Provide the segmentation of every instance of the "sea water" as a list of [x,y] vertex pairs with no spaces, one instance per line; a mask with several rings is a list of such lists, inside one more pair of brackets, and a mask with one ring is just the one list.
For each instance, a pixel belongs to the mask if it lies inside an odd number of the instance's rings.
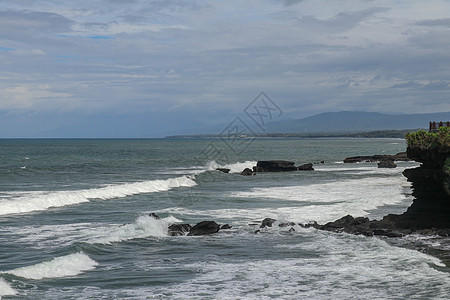
[[[411,185],[402,174],[403,169],[419,166],[414,162],[399,162],[396,169],[378,169],[376,163],[343,164],[344,157],[359,155],[393,154],[406,150],[405,141],[400,139],[263,139],[249,140],[244,149],[236,149],[220,140],[0,140],[0,299],[302,299],[448,299],[450,294],[450,270],[439,258],[423,253],[412,241],[441,243],[432,237],[412,236],[394,239],[348,235],[302,228],[298,226],[265,228],[256,233],[262,218],[269,217],[283,221],[326,223],[348,214],[378,219],[389,213],[403,213],[412,202]],[[171,237],[167,235],[168,225],[176,223],[195,223],[204,219],[232,225],[232,230],[223,230],[214,235],[194,237],[187,236]],[[239,171],[255,165],[257,160],[280,159],[294,161],[297,165],[313,162],[315,171],[276,173],[259,173],[255,176],[240,176]],[[223,152],[225,156],[211,157],[210,146]],[[216,171],[217,166],[231,169],[229,174]],[[159,214],[160,221],[147,215],[151,212]]]

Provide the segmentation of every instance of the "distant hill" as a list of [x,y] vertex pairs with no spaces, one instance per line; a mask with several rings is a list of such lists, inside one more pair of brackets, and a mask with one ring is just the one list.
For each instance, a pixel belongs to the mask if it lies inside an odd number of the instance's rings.
[[319,132],[352,132],[363,131],[386,130],[399,130],[417,128],[428,128],[430,121],[450,121],[450,112],[419,114],[412,114],[396,115],[368,112],[363,112],[344,111],[340,112],[330,112],[324,113],[304,118],[268,123],[266,132],[288,133]]

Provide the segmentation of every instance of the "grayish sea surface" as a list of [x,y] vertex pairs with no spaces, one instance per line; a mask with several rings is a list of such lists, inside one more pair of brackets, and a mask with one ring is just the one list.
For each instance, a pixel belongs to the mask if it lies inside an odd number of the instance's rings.
[[[412,201],[410,184],[402,174],[403,169],[418,166],[413,162],[399,162],[397,169],[378,169],[376,163],[342,164],[344,157],[359,155],[392,154],[406,150],[405,141],[400,139],[261,139],[249,143],[248,148],[237,154],[218,140],[0,140],[0,299],[321,299],[448,299],[450,294],[450,270],[439,259],[407,246],[411,239],[394,242],[384,239],[332,233],[296,227],[294,232],[275,226],[255,234],[256,224],[266,217],[303,223],[313,220],[323,224],[348,214],[378,219],[389,213],[403,213]],[[325,161],[312,172],[267,173],[244,177],[237,173],[263,159],[293,160],[298,164]],[[167,237],[167,225],[182,222],[194,224],[203,220],[214,220],[221,224],[229,223],[233,228],[211,236],[191,237]],[[227,161],[214,161],[204,153],[211,144],[225,152]],[[229,175],[214,170],[219,166],[231,168]],[[157,220],[147,215],[156,212],[163,219]]]

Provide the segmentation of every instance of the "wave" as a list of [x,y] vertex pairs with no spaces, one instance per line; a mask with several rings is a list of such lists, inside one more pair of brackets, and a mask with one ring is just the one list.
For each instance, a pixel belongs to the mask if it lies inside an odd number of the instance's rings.
[[94,244],[107,244],[140,238],[157,237],[168,237],[168,225],[182,221],[172,216],[158,220],[149,216],[140,216],[134,223],[121,225],[102,227],[94,229],[90,229],[82,234],[83,234],[87,243]]
[[72,254],[52,259],[51,261],[43,262],[35,265],[19,268],[9,271],[3,272],[6,273],[25,278],[39,280],[45,278],[58,278],[62,277],[75,276],[87,271],[95,269],[98,263],[82,252]]
[[[134,223],[124,224],[113,224],[83,223],[55,225],[27,226],[13,229],[10,234],[14,234],[16,241],[19,243],[32,245],[31,247],[40,249],[57,248],[72,245],[75,241],[90,244],[110,244],[114,242],[120,242],[140,238],[157,237],[155,238],[167,237],[168,227],[170,224],[182,222],[183,221],[171,216],[158,220],[146,215],[137,218]],[[8,234],[7,228],[3,231]]]
[[12,288],[3,278],[0,278],[0,300],[2,296],[13,296],[17,294],[17,291]]
[[0,215],[17,214],[45,210],[54,207],[60,207],[88,202],[92,199],[100,199],[105,200],[124,197],[137,194],[161,192],[170,190],[174,188],[183,187],[191,187],[197,184],[192,178],[185,176],[163,180],[155,180],[121,184],[111,185],[99,188],[69,191],[38,191],[28,192],[10,193],[11,197],[0,199]]

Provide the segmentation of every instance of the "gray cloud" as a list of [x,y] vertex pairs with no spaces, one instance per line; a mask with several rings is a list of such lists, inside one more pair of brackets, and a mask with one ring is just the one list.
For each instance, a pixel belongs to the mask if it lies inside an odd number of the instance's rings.
[[365,10],[344,12],[338,14],[331,18],[323,20],[310,16],[300,18],[299,23],[302,27],[310,30],[315,31],[330,33],[336,33],[343,32],[355,27],[362,21],[374,15],[374,14],[386,12],[390,10],[389,8],[373,7],[374,8],[363,9]]
[[[448,94],[450,32],[441,18],[430,15],[430,21],[420,20],[420,2],[410,6],[391,3],[387,8],[384,1],[349,1],[337,3],[332,1],[249,1],[245,7],[240,1],[135,1],[126,5],[121,1],[89,1],[81,7],[72,1],[50,1],[10,2],[0,14],[0,109],[15,112],[37,112],[57,115],[61,112],[82,112],[94,114],[146,114],[168,119],[182,115],[185,121],[195,119],[203,123],[226,122],[237,114],[262,90],[268,93],[290,117],[301,117],[325,111],[358,110],[389,112],[420,112],[449,111]],[[397,16],[409,16],[408,21]],[[444,0],[440,5],[450,7]]]
[[304,1],[305,0],[281,0],[284,4],[285,6],[289,6],[297,4]]
[[416,25],[432,27],[449,27],[450,29],[450,18],[445,18],[447,19],[439,19],[427,20],[416,22]]

